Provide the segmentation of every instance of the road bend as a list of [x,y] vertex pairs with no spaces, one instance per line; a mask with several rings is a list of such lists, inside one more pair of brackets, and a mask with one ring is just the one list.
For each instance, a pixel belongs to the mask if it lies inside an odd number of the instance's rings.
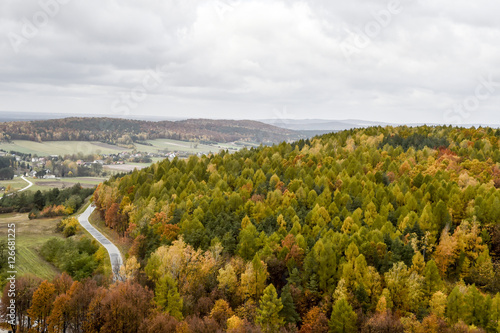
[[115,245],[93,226],[89,223],[89,218],[95,207],[89,205],[85,211],[77,218],[81,226],[87,230],[97,241],[105,247],[109,254],[110,259],[112,267],[114,281],[119,280],[123,280],[119,273],[120,269],[123,264],[123,260],[121,254],[119,250]]

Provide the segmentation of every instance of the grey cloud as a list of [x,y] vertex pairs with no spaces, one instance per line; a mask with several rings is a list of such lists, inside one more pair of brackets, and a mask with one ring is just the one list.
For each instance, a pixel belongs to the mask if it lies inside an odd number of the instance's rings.
[[[400,13],[391,15],[388,22],[362,47],[355,46],[354,53],[346,55],[344,46],[370,26],[375,28],[382,12],[387,12],[390,1],[363,0],[342,2],[322,0],[212,0],[96,1],[68,0],[38,33],[14,52],[9,41],[9,33],[21,34],[23,17],[30,19],[41,10],[39,2],[6,0],[0,4],[0,31],[4,37],[0,42],[0,105],[2,109],[23,111],[93,113],[109,114],[112,101],[142,83],[149,69],[161,68],[162,85],[147,91],[148,97],[130,112],[141,114],[195,117],[244,118],[292,117],[297,118],[361,118],[369,120],[408,122],[456,122],[458,118],[446,116],[446,111],[473,94],[481,77],[491,76],[500,83],[500,22],[496,17],[500,4],[493,0],[464,1],[438,0],[400,0]],[[496,107],[500,94],[499,86],[466,118],[457,121],[499,123]]]

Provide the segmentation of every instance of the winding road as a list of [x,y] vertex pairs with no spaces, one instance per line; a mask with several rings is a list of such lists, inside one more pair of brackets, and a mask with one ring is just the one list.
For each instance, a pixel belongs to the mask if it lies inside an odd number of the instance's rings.
[[96,207],[89,205],[85,211],[77,218],[81,226],[87,230],[95,239],[105,247],[109,254],[110,259],[112,267],[114,281],[123,279],[119,274],[120,268],[123,264],[123,260],[121,254],[119,250],[115,245],[93,226],[89,222],[89,217]]
[[28,183],[29,184],[25,187],[17,191],[6,195],[6,196],[10,196],[16,193],[21,192],[26,190],[32,186],[34,185],[31,181],[27,180],[24,176],[21,176],[20,178]]
[[31,181],[27,180],[24,176],[19,177],[28,183],[28,185],[27,186],[19,190],[18,192],[21,192],[26,190],[32,186],[34,185]]

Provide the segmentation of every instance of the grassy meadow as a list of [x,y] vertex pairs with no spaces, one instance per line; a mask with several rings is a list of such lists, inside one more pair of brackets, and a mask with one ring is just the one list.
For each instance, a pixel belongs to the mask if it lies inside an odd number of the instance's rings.
[[[42,143],[24,140],[14,140],[8,143],[6,142],[0,142],[0,149],[8,152],[13,151],[40,156],[73,154],[80,152],[84,154],[110,154],[133,150],[131,149],[99,142],[75,141],[47,141]],[[243,144],[233,143],[219,143],[211,145],[202,144],[177,140],[163,139],[147,140],[148,145],[135,143],[136,151],[155,153],[159,151],[181,151],[189,153],[202,153],[217,152],[222,149],[226,149],[234,151],[238,150],[243,147]],[[248,146],[256,146],[252,144],[244,143]]]
[[24,213],[14,213],[10,214],[4,214],[0,215],[0,239],[7,240],[8,224],[14,223],[16,232],[16,247],[17,251],[16,260],[16,269],[19,276],[30,273],[44,279],[51,279],[59,273],[58,269],[43,259],[39,254],[39,250],[44,243],[49,239],[53,237],[57,237],[62,238],[62,235],[55,232],[56,225],[61,219],[61,217],[32,220],[28,220],[28,214]]
[[[73,177],[54,179],[35,179],[28,177],[27,179],[31,181],[34,185],[29,188],[28,191],[35,191],[39,190],[42,191],[49,190],[53,188],[57,188],[62,189],[67,188],[79,183],[85,188],[89,188],[97,185],[102,182],[108,178],[102,177]],[[10,193],[17,191],[27,186],[29,184],[18,177],[17,177],[12,180],[4,180],[0,181],[0,186],[7,188],[8,185],[11,185],[11,189]],[[4,191],[0,191],[0,198],[4,193]]]
[[[11,187],[11,191],[9,192],[14,192],[19,190],[27,186],[29,184],[17,176],[14,179],[10,180],[0,180],[0,187],[4,187],[6,188],[10,185]],[[4,191],[0,191],[0,195],[1,197],[4,193]]]
[[131,151],[131,149],[127,149],[122,147],[106,144],[99,142],[75,141],[49,141],[41,143],[23,140],[14,140],[10,143],[2,142],[0,144],[0,148],[7,152],[12,151],[41,156],[74,154],[80,152],[84,154],[110,154],[125,151]]

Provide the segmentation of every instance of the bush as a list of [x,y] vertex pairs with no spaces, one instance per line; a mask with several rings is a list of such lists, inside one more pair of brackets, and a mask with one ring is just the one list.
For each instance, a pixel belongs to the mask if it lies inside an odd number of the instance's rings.
[[14,210],[14,208],[12,207],[0,207],[0,214],[4,214],[13,212]]
[[30,220],[38,218],[40,213],[38,209],[34,208],[35,209],[32,209],[28,215],[28,216]]
[[69,217],[71,218],[64,219],[59,222],[56,228],[57,233],[58,232],[62,232],[65,237],[67,238],[76,234],[79,230],[79,223],[76,217]]
[[66,209],[63,205],[54,205],[46,207],[40,212],[40,217],[48,217],[63,216],[68,215],[68,211]]
[[66,272],[75,279],[81,280],[91,276],[102,266],[104,261],[99,259],[99,257],[94,255],[100,247],[96,243],[96,242],[85,236],[76,240],[72,238],[69,238],[65,240],[57,238],[50,238],[42,247],[40,253],[44,259],[53,264],[61,270]]

